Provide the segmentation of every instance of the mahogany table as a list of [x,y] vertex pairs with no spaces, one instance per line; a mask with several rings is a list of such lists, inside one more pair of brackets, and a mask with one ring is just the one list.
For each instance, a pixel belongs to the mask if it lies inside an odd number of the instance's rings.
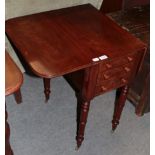
[[9,39],[16,50],[18,55],[25,61],[36,75],[43,78],[46,100],[49,100],[50,88],[50,79],[59,76],[64,76],[75,90],[78,101],[78,106],[77,110],[79,114],[77,118],[78,122],[77,133],[77,147],[80,147],[84,138],[84,132],[89,109],[90,101],[96,96],[113,89],[120,88],[120,95],[115,107],[114,115],[112,123],[112,129],[114,130],[118,124],[125,101],[129,83],[132,81],[139,69],[146,50],[145,44],[124,30],[111,20],[100,12],[90,4],[83,5],[51,11],[50,11],[19,17],[6,21],[6,33]]
[[[5,95],[7,96],[14,93],[16,102],[19,104],[22,100],[20,90],[21,85],[23,82],[23,76],[22,74],[16,65],[11,58],[7,52],[5,52]],[[13,152],[11,148],[9,140],[10,136],[10,130],[9,125],[7,121],[8,116],[7,111],[5,108],[5,155],[13,155]]]

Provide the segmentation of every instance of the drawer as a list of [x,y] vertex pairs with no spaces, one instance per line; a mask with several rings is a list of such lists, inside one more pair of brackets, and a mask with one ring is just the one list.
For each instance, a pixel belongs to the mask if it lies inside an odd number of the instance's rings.
[[107,60],[107,61],[100,64],[99,67],[99,72],[102,72],[106,70],[109,70],[116,67],[126,64],[130,63],[134,63],[134,61],[136,58],[137,54],[133,53],[135,54],[130,54],[126,56],[120,57],[115,59]]
[[122,75],[118,77],[113,77],[112,79],[108,80],[106,80],[102,82],[98,85],[96,85],[95,92],[95,96],[96,96],[102,93],[109,91],[113,89],[115,89],[127,84],[130,80],[130,76],[131,78],[130,74],[128,74],[124,76]]
[[97,81],[97,85],[100,85],[101,82],[112,79],[114,80],[116,78],[125,77],[123,76],[127,77],[125,76],[130,76],[133,66],[134,63],[127,63],[129,64],[125,64],[119,67],[113,68],[111,70],[107,70],[100,72],[99,72]]

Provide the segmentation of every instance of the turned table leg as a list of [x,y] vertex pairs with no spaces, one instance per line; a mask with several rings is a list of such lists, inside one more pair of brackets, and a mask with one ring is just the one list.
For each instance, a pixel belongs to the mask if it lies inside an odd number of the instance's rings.
[[44,87],[45,101],[46,103],[49,99],[50,95],[51,90],[50,92],[50,79],[48,78],[43,78]]
[[5,106],[5,155],[13,155],[13,152],[10,145],[10,128],[7,120],[8,116],[8,114]]
[[121,89],[120,95],[115,105],[114,113],[112,123],[112,131],[113,131],[118,127],[116,126],[120,123],[119,122],[123,108],[124,107],[127,96],[128,91],[129,87],[126,85],[127,86],[123,86]]
[[20,89],[14,93],[15,101],[16,99],[17,104],[20,104],[22,101],[22,97]]
[[77,134],[76,138],[77,142],[77,149],[80,147],[84,139],[84,133],[87,120],[89,109],[90,105],[90,101],[82,101],[81,103],[80,110],[81,108],[80,112],[80,116],[78,124]]

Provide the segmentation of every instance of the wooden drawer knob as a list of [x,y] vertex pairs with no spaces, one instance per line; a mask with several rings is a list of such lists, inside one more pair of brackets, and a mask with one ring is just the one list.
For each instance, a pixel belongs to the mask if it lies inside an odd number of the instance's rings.
[[105,79],[109,79],[110,76],[106,74],[103,75]]
[[133,58],[129,56],[127,58],[130,62],[133,61]]
[[124,67],[124,68],[126,72],[130,72],[131,69],[128,67]]
[[112,65],[108,63],[107,62],[106,66],[108,69],[112,68]]
[[120,80],[124,83],[127,83],[127,80],[123,78]]
[[106,91],[108,89],[104,86],[101,87],[102,91]]

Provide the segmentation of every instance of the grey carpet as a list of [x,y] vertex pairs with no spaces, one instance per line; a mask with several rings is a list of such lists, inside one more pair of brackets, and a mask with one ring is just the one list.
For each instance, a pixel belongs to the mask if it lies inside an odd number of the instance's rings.
[[115,91],[113,91],[97,97],[91,102],[91,104],[85,135],[85,139],[81,148],[77,151],[75,151],[76,141],[75,142],[76,126],[76,99],[72,89],[62,77],[53,79],[51,82],[52,92],[51,97],[47,105],[44,102],[43,85],[41,79],[24,75],[24,83],[21,89],[23,98],[23,103],[19,105],[16,104],[13,96],[9,96],[6,98],[7,108],[9,116],[9,120],[11,131],[11,145],[14,151],[14,155],[149,155],[150,139],[150,118],[149,114],[146,114],[142,117],[137,117],[134,112],[134,108],[127,100],[121,119],[120,124],[114,134],[111,133],[111,121],[113,112],[115,95]]

